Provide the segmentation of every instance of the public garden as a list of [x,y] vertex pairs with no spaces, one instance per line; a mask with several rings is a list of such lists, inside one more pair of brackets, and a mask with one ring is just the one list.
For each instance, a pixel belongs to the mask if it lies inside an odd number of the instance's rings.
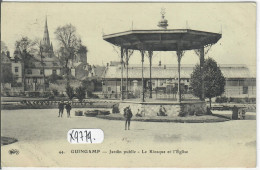
[[[2,166],[41,166],[46,167],[50,166],[57,167],[78,167],[91,165],[99,167],[101,161],[103,166],[113,167],[116,166],[124,167],[129,166],[149,166],[158,167],[163,166],[163,163],[158,164],[157,162],[167,162],[167,166],[181,166],[187,167],[192,166],[194,161],[201,166],[211,166],[213,162],[219,167],[245,166],[243,165],[253,166],[256,150],[256,113],[248,112],[246,115],[246,120],[231,120],[222,122],[208,123],[145,122],[139,121],[132,121],[129,132],[124,130],[124,121],[101,119],[98,117],[75,116],[75,111],[80,110],[79,108],[73,108],[71,113],[71,118],[67,118],[65,112],[62,118],[58,118],[58,109],[32,109],[10,110],[2,110],[1,123],[1,128],[2,136],[14,138],[19,141],[8,145],[1,146],[2,156]],[[109,150],[128,149],[140,150],[151,149],[155,150],[176,149],[181,149],[188,150],[189,154],[180,156],[175,154],[174,156],[146,154],[141,156],[137,154],[133,155],[121,155],[120,160],[122,161],[117,161],[120,155],[106,155],[109,153],[103,153],[98,155],[80,154],[72,154],[71,149],[99,149],[104,152],[109,152]],[[105,137],[102,144],[84,144],[72,145],[67,140],[67,132],[74,128],[95,128],[103,130]],[[230,119],[232,111],[213,111],[213,114],[223,115]],[[12,154],[8,153],[13,149],[19,150],[19,154]],[[80,109],[85,112],[90,109]],[[189,161],[184,164],[183,161],[189,159]],[[58,153],[61,151],[65,152],[64,154]],[[199,155],[200,159],[193,155]],[[175,160],[170,162],[170,165],[168,160]],[[206,159],[210,161],[202,161]]]
[[[76,31],[76,27],[71,24],[56,27],[54,34],[59,44],[58,50],[54,52],[48,31],[47,16],[45,22],[43,41],[33,41],[27,37],[15,40],[16,49],[12,58],[7,48],[0,59],[5,62],[3,69],[3,78],[1,100],[1,166],[38,167],[255,167],[256,159],[256,89],[254,76],[249,76],[249,70],[245,67],[237,66],[221,68],[215,60],[220,54],[221,59],[229,58],[226,51],[232,51],[228,45],[224,43],[227,39],[242,42],[232,37],[222,36],[222,29],[218,32],[208,29],[189,28],[187,22],[185,29],[174,27],[168,29],[168,21],[165,17],[166,11],[162,7],[161,12],[161,18],[158,23],[159,29],[146,29],[140,30],[132,27],[129,31],[116,31],[112,33],[100,35],[96,45],[104,55],[92,55],[95,59],[108,57],[109,53],[101,48],[108,45],[116,51],[120,60],[116,64],[108,63],[100,69],[87,61],[88,47],[84,45]],[[104,141],[100,144],[71,144],[68,140],[68,132],[72,129],[101,129],[104,133]],[[163,53],[165,58],[170,54],[176,58],[167,59],[164,64],[175,63],[175,67],[161,66],[161,58],[158,66],[152,66],[152,59],[156,57],[157,53]],[[182,65],[184,58],[189,56],[191,51],[195,52],[196,59],[189,68]],[[129,112],[130,107],[133,114],[130,129],[126,130],[124,113],[125,109]],[[134,68],[129,66],[129,60],[134,51],[139,55],[139,66]],[[65,108],[61,118],[58,109],[64,103],[66,109],[72,106],[71,117],[67,117]],[[198,18],[204,22],[198,25],[207,25],[202,15]],[[223,49],[225,55],[218,53],[218,49]],[[147,58],[150,67],[144,65]],[[91,53],[95,51],[89,44]],[[214,53],[208,54],[212,47]],[[103,23],[111,27],[112,23]],[[38,46],[30,48],[33,44]],[[234,47],[239,50],[239,45]]]

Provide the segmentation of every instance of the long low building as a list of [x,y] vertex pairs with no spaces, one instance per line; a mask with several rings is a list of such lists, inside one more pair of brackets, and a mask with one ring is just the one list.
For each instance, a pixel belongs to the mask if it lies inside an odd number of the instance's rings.
[[[220,68],[226,80],[225,92],[223,95],[227,97],[256,97],[256,79],[255,75],[251,74],[250,71],[246,65],[229,65],[221,64]],[[153,96],[160,92],[166,94],[176,94],[177,89],[178,77],[178,69],[177,65],[164,65],[158,66],[152,65],[152,82]],[[121,67],[120,63],[113,63],[109,64],[103,73],[103,85],[102,90],[104,95],[111,98],[116,97],[120,94],[121,80]],[[139,97],[142,87],[142,71],[141,65],[129,65],[128,70],[128,91],[136,97]],[[186,65],[182,64],[181,67],[181,85],[183,92],[187,94],[191,92],[190,81],[190,77],[195,65]],[[150,70],[149,65],[144,65],[144,85],[146,90],[148,91],[150,74]],[[126,91],[126,80],[127,70],[125,66],[123,69],[123,91]]]

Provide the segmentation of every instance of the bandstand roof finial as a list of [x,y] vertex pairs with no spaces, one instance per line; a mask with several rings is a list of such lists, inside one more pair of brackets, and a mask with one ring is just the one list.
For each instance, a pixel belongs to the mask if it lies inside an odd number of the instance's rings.
[[165,8],[161,8],[161,12],[160,12],[162,16],[160,17],[162,17],[160,21],[159,21],[157,26],[164,29],[167,29],[168,23],[169,22],[165,19],[165,15],[166,13]]

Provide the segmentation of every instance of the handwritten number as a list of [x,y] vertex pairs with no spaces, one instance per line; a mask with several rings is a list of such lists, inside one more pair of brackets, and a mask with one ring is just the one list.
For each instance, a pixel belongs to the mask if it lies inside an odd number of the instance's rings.
[[81,141],[85,140],[83,139],[83,135],[82,131],[78,132],[81,134]]
[[91,131],[83,130],[85,131],[78,130],[80,131],[74,130],[73,130],[69,133],[70,139],[70,143],[73,143],[75,141],[77,143],[81,142],[86,143],[92,143],[92,136]]
[[70,143],[72,139],[73,140],[74,140],[73,135],[74,130],[72,130],[72,132],[70,134]]
[[78,144],[78,131],[76,131],[74,135],[74,136],[77,141]]

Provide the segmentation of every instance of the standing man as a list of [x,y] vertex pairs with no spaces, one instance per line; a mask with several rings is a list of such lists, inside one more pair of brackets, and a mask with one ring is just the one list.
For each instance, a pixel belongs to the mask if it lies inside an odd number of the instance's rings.
[[126,119],[125,126],[125,130],[127,130],[127,126],[129,131],[130,129],[130,122],[133,115],[131,110],[130,107],[131,106],[129,106],[125,108],[124,111],[124,116]]
[[65,107],[67,112],[67,116],[69,119],[70,115],[70,111],[72,107],[71,106],[69,102],[68,102]]
[[232,110],[232,120],[237,120],[238,118],[238,109],[236,105],[235,104]]
[[63,101],[61,101],[58,106],[59,110],[59,114],[58,117],[62,117],[64,109],[64,105]]

